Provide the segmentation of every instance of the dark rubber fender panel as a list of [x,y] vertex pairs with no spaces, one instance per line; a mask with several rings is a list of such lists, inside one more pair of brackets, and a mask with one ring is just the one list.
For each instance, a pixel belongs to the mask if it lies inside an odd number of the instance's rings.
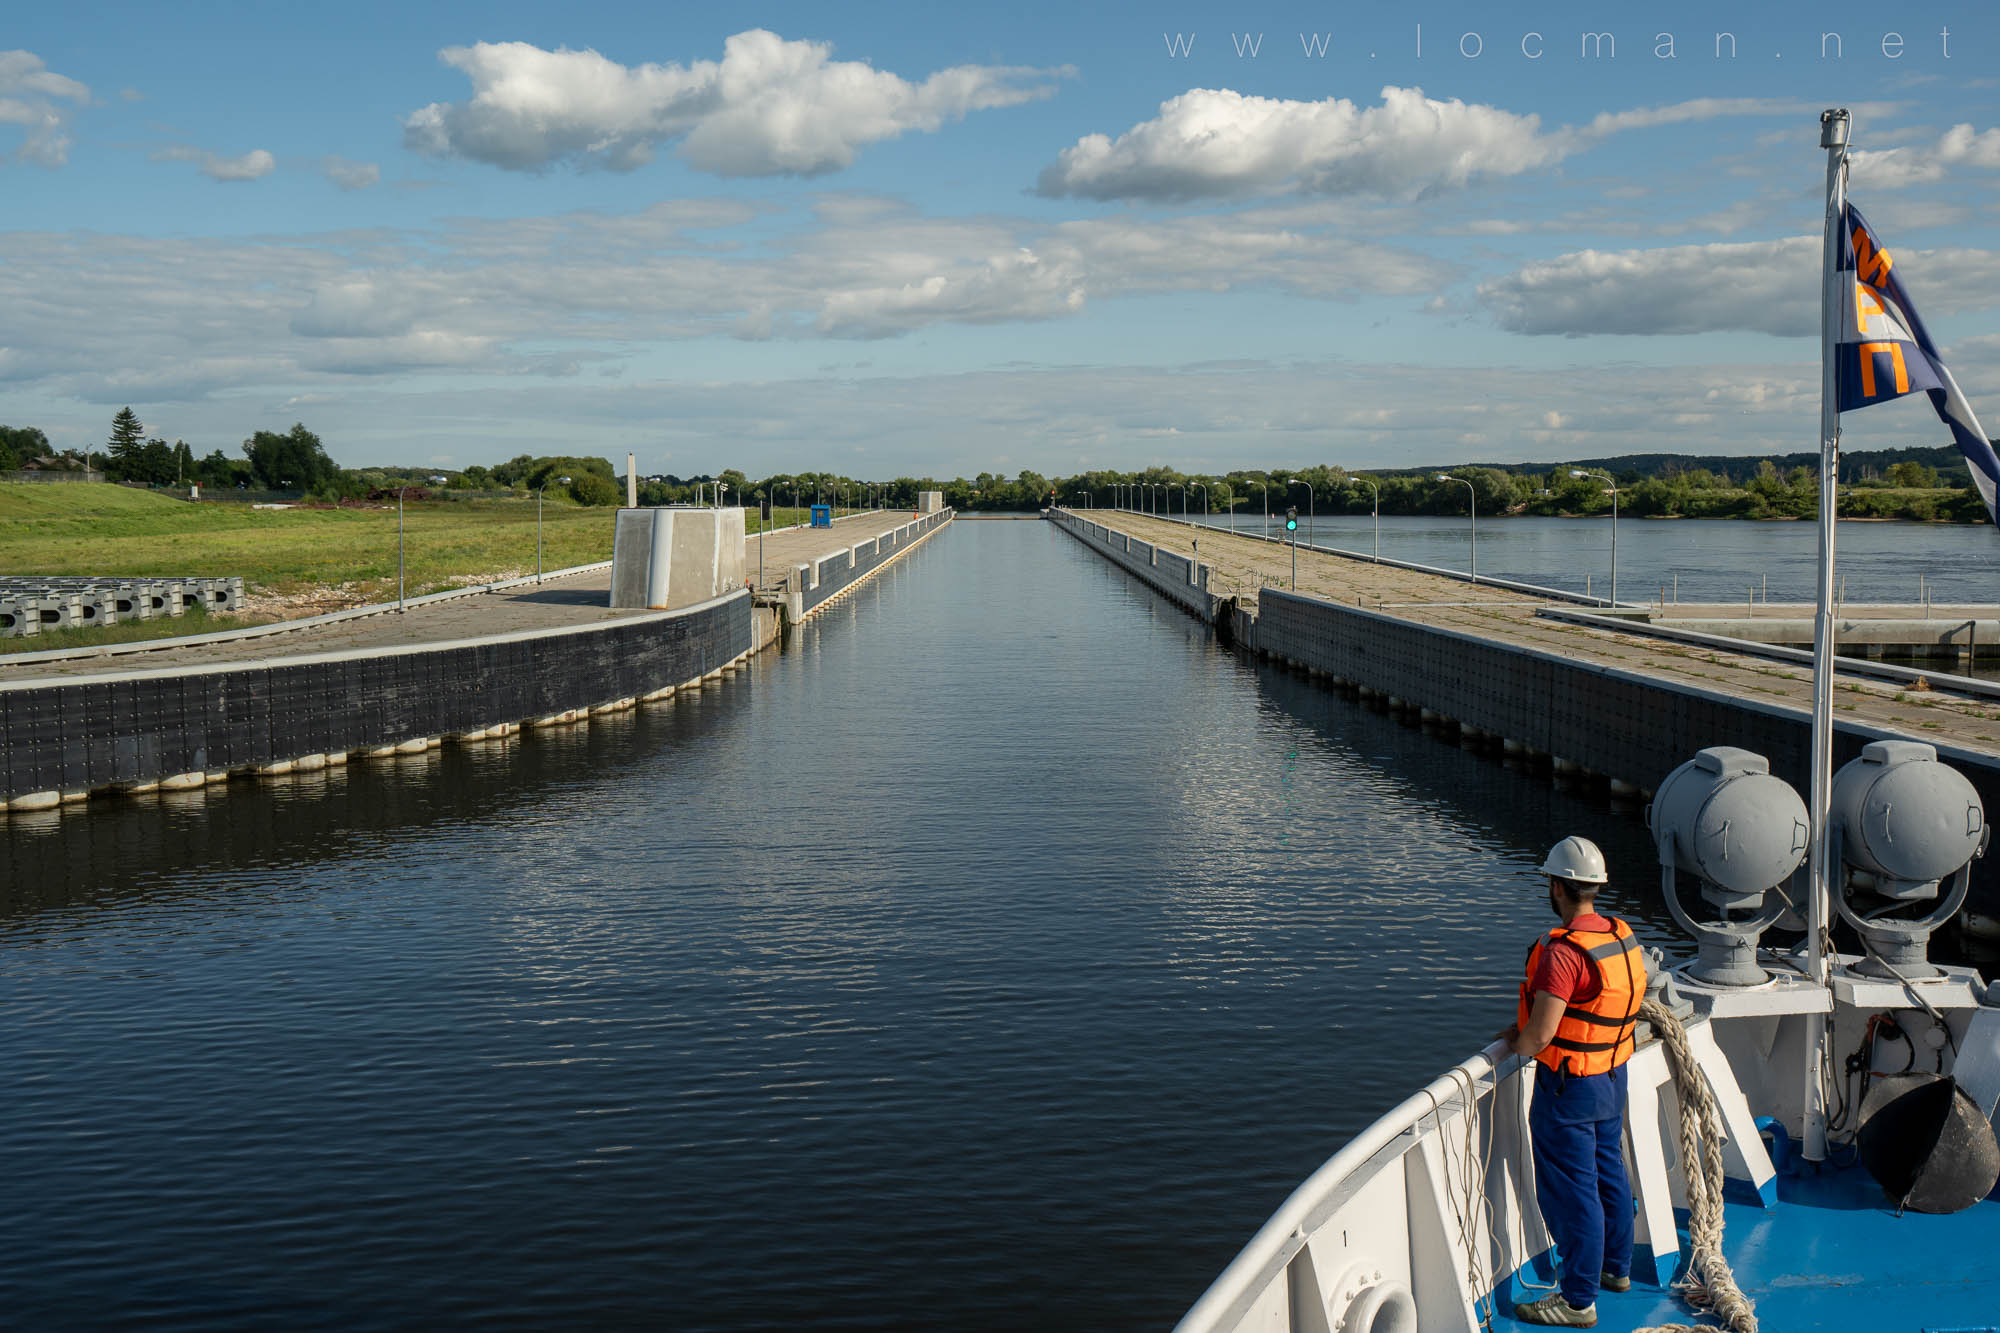
[[1959,1212],[1986,1198],[2000,1178],[2000,1149],[1992,1127],[1969,1096],[1949,1077],[1935,1074],[1909,1074],[1875,1078],[1864,1101],[1858,1143],[1861,1162],[1899,1208],[1938,1214]]

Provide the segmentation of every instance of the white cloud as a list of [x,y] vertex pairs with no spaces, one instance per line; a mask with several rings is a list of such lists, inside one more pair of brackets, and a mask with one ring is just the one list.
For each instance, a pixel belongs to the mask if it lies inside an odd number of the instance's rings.
[[321,165],[322,173],[342,191],[356,191],[366,189],[378,183],[381,175],[379,165],[373,163],[353,162],[336,155],[324,158]]
[[1945,179],[1953,167],[2000,168],[2000,127],[1977,133],[1969,123],[1961,123],[1944,132],[1932,145],[1911,145],[1879,150],[1856,150],[1851,153],[1853,181],[1874,190],[1900,189],[1912,185],[1936,183]]
[[267,150],[257,149],[236,157],[227,157],[184,145],[177,145],[155,151],[149,155],[154,161],[184,161],[197,163],[203,174],[218,182],[232,182],[256,180],[269,173],[276,166],[274,157]]
[[[1684,246],[1616,252],[1585,250],[1534,263],[1479,285],[1478,294],[1503,329],[1530,334],[1688,334],[1742,330],[1796,338],[1818,335],[1821,238],[1815,235],[1754,242]],[[2000,305],[2000,252],[1957,249],[1897,253],[1898,269],[1913,302],[1927,318]]]
[[1539,116],[1516,114],[1490,105],[1426,98],[1420,88],[1383,88],[1380,105],[1364,107],[1339,96],[1311,102],[1250,96],[1226,89],[1193,89],[1161,104],[1158,115],[1113,138],[1101,133],[1084,136],[1042,172],[1037,189],[1043,196],[1168,201],[1237,197],[1286,191],[1329,195],[1370,194],[1402,199],[1464,185],[1479,176],[1506,177],[1549,166],[1616,133],[1724,117],[1798,113],[1799,104],[1768,99],[1706,99],[1599,115],[1588,126],[1543,131]]
[[590,50],[547,50],[519,41],[443,49],[439,58],[470,78],[473,96],[461,103],[433,103],[405,117],[405,144],[428,155],[465,158],[511,169],[536,170],[564,161],[629,171],[650,161],[656,149],[670,143],[692,167],[724,176],[811,175],[846,168],[859,148],[913,131],[930,132],[973,111],[1008,106],[1051,95],[1050,71],[988,66],[954,66],[915,83],[862,62],[831,60],[831,46],[752,29],[725,39],[723,60],[625,66]]
[[1404,249],[1355,241],[1338,219],[1256,212],[1150,221],[1126,216],[1052,224],[1013,217],[925,218],[898,202],[843,194],[819,201],[809,226],[750,249],[727,244],[730,230],[770,215],[770,208],[727,199],[677,199],[634,214],[460,220],[436,229],[208,239],[0,233],[0,305],[38,333],[32,348],[0,360],[0,377],[54,395],[94,399],[121,392],[162,402],[236,389],[277,401],[329,376],[384,375],[421,380],[429,373],[554,377],[643,348],[693,338],[881,339],[942,325],[985,325],[1075,318],[1091,302],[1174,292],[1272,291],[1324,301],[1432,291],[1457,275],[1451,266]]
[[276,165],[273,156],[267,150],[257,149],[240,156],[227,158],[211,155],[204,159],[201,170],[212,179],[221,182],[256,180],[269,173]]
[[48,70],[41,58],[25,50],[0,51],[0,126],[19,127],[22,137],[13,158],[52,168],[66,164],[72,142],[68,131],[75,107],[89,103],[91,94],[86,84]]

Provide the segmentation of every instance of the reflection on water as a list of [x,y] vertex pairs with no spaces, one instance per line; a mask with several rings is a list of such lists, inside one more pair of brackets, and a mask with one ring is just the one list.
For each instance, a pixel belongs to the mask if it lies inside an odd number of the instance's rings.
[[1672,942],[1637,811],[1522,773],[1219,650],[1201,628],[1042,523],[958,523],[730,683],[641,711],[471,749],[10,822],[0,834],[0,1025],[15,1083],[0,1109],[0,1158],[12,1199],[0,1216],[0,1299],[23,1326],[384,1328],[471,1320],[503,1327],[1157,1327],[1171,1322],[1286,1192],[1348,1135],[1508,1021],[1525,945],[1548,918],[1534,864],[1557,836],[1586,831],[1607,847],[1625,911],[1653,942]]

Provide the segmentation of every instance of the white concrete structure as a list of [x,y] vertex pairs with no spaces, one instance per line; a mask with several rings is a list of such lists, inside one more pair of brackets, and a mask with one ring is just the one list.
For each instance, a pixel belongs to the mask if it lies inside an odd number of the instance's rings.
[[610,606],[615,609],[674,609],[704,602],[746,586],[745,517],[742,507],[722,508],[640,508],[620,510],[616,521]]

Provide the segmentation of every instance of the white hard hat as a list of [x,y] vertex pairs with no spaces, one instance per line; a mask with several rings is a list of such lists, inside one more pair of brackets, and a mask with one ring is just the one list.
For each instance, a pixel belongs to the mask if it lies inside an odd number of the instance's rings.
[[1593,884],[1605,884],[1608,880],[1605,857],[1592,841],[1573,835],[1563,839],[1552,848],[1540,869],[1543,874],[1575,882]]

